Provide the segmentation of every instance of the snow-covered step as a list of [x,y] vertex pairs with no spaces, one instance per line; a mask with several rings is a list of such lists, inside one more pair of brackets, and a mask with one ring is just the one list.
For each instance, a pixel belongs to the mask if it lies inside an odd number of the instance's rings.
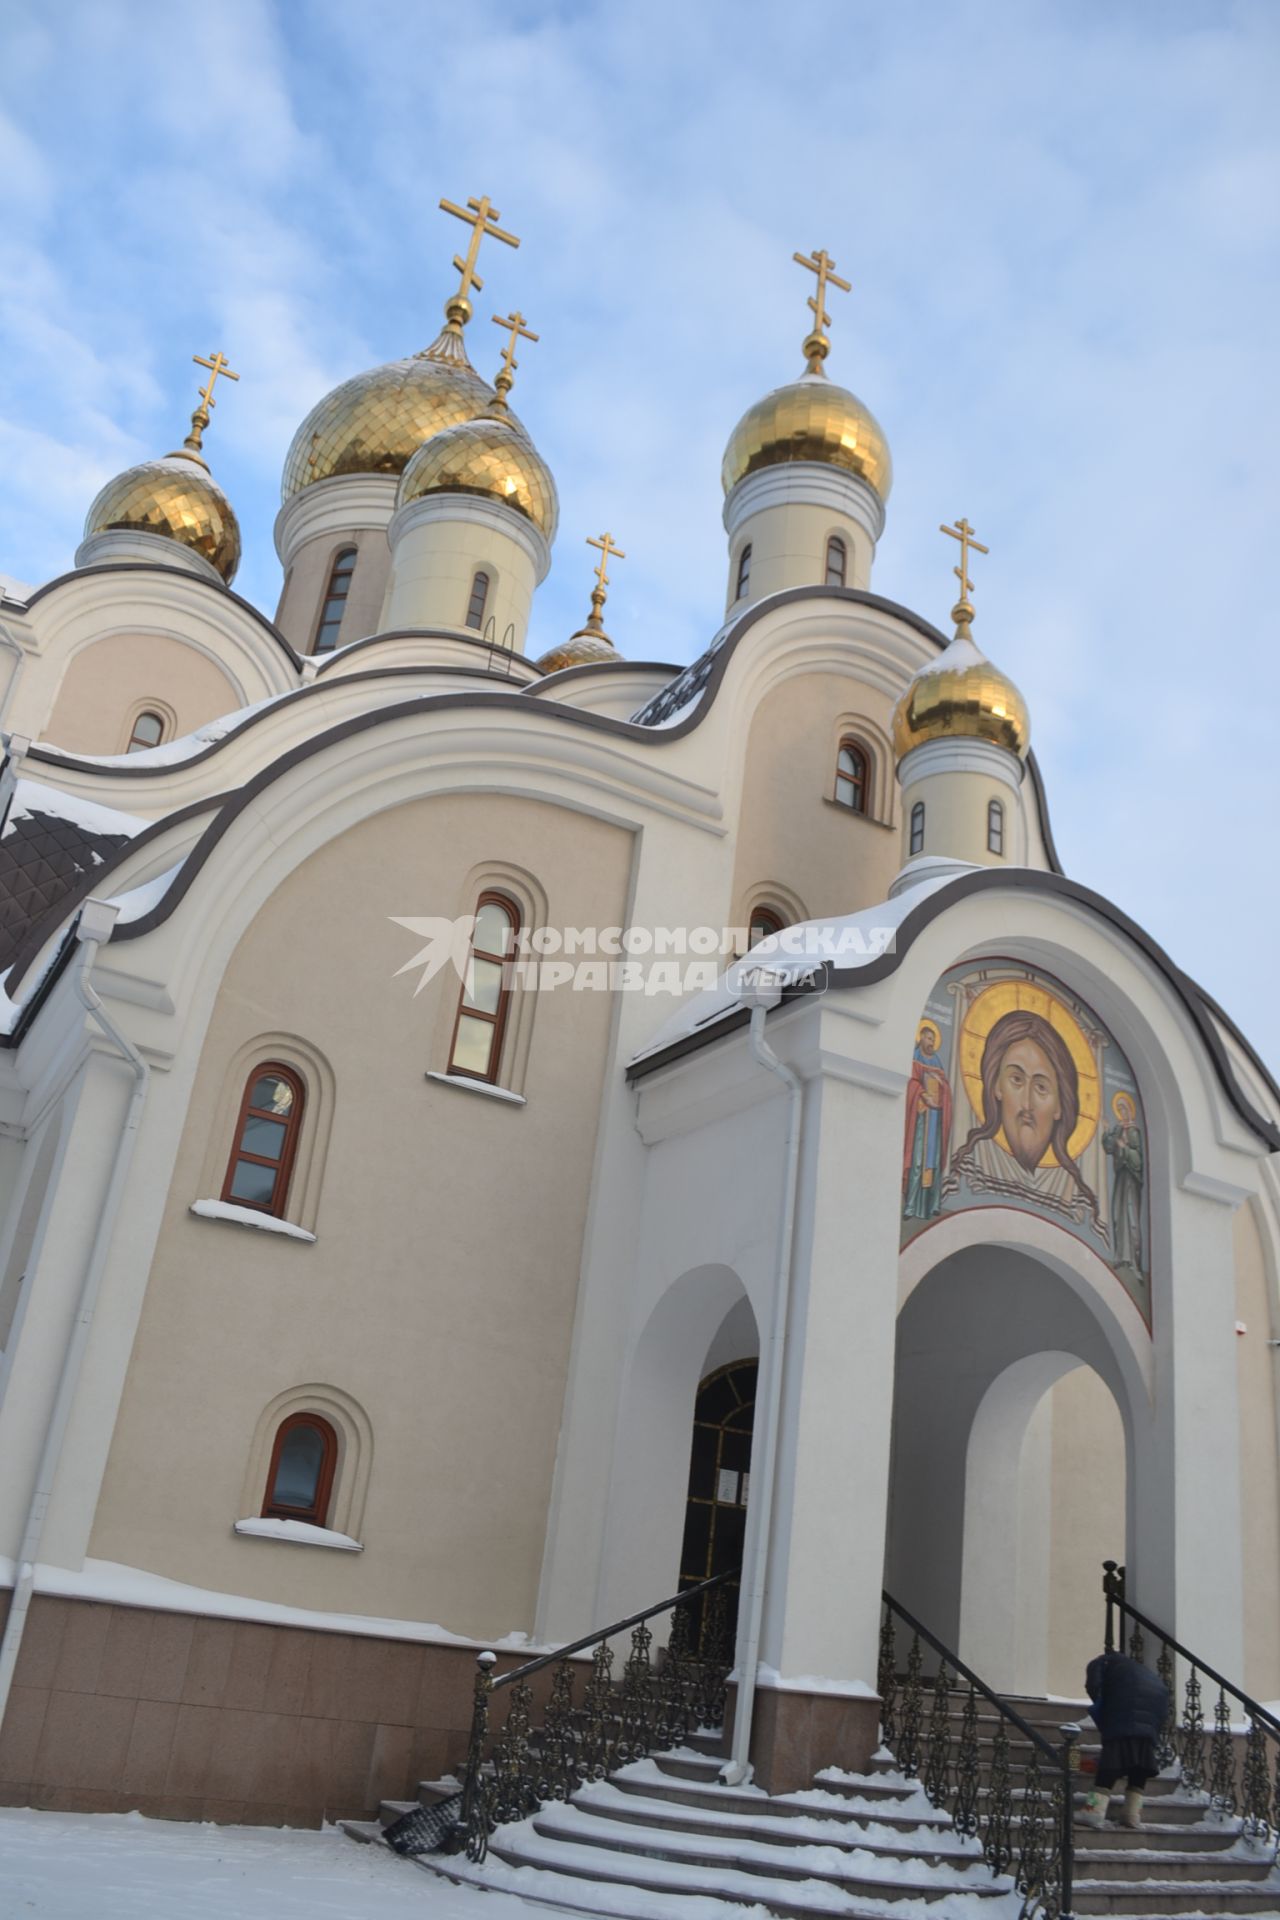
[[715,1894],[696,1895],[617,1884],[605,1887],[548,1869],[514,1868],[490,1857],[478,1868],[460,1857],[447,1860],[423,1859],[416,1864],[455,1883],[514,1895],[530,1905],[607,1920],[768,1920],[768,1909],[757,1904],[747,1907],[738,1901],[720,1899]]
[[1237,1838],[1234,1828],[1220,1825],[1147,1822],[1141,1829],[1132,1830],[1110,1824],[1099,1831],[1076,1825],[1074,1838],[1077,1857],[1111,1850],[1192,1853],[1202,1854],[1230,1850]]
[[583,1786],[573,1797],[573,1805],[588,1814],[639,1825],[667,1826],[681,1832],[715,1835],[733,1834],[786,1846],[814,1843],[863,1848],[903,1857],[972,1859],[977,1846],[937,1817],[930,1823],[904,1818],[896,1824],[865,1814],[821,1807],[787,1806],[766,1798],[761,1803],[744,1799],[728,1809],[700,1802],[694,1804],[625,1790],[611,1780]]
[[838,1813],[861,1813],[873,1818],[917,1824],[949,1825],[948,1819],[930,1806],[918,1783],[884,1784],[869,1782],[865,1793],[854,1793],[851,1782],[840,1788],[824,1786],[790,1795],[771,1797],[757,1786],[725,1787],[714,1779],[687,1781],[667,1772],[661,1758],[638,1761],[616,1771],[609,1779],[621,1790],[692,1804],[715,1806],[729,1811],[767,1806],[770,1812],[782,1816],[809,1814],[824,1807]]
[[1146,1881],[1257,1884],[1268,1879],[1269,1863],[1255,1854],[1251,1858],[1234,1852],[1209,1853],[1108,1848],[1079,1856],[1086,1862],[1076,1877],[1092,1883],[1104,1879],[1112,1882]]
[[1175,1920],[1176,1916],[1230,1915],[1280,1915],[1280,1884],[1244,1887],[1207,1885],[1203,1882],[1175,1882],[1157,1881],[1135,1884],[1075,1879],[1074,1904],[1077,1915],[1113,1915],[1142,1916],[1142,1920]]

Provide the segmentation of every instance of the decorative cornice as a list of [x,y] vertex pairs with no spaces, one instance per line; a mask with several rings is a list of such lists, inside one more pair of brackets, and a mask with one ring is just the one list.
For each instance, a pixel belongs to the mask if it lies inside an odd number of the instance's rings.
[[794,505],[814,506],[854,519],[876,544],[886,524],[884,503],[864,479],[848,471],[818,462],[787,462],[757,470],[739,480],[725,500],[722,521],[731,541],[748,518],[761,511]]
[[453,492],[440,492],[423,495],[397,510],[390,524],[388,535],[393,553],[401,541],[420,527],[437,522],[474,525],[508,538],[521,548],[534,568],[536,580],[540,585],[550,567],[550,546],[545,536],[524,514],[487,497]]
[[302,546],[313,539],[370,530],[385,531],[394,513],[399,475],[355,474],[329,477],[301,490],[282,505],[273,528],[276,550],[283,566],[288,567]]
[[904,793],[909,786],[928,778],[956,773],[977,773],[999,780],[1018,795],[1024,772],[1023,763],[1015,754],[990,741],[958,736],[929,740],[910,750],[899,763],[898,778]]
[[76,550],[75,563],[77,570],[129,566],[162,566],[192,574],[204,582],[225,591],[226,583],[216,569],[198,553],[163,535],[150,533],[140,529],[109,528],[85,538]]

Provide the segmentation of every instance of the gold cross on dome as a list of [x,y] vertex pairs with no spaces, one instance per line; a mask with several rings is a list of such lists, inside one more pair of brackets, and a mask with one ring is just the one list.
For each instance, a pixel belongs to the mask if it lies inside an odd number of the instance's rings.
[[597,538],[588,537],[586,543],[599,549],[602,557],[595,571],[599,587],[603,591],[608,585],[607,565],[610,557],[625,558],[625,553],[613,543],[611,534],[607,532]]
[[501,215],[485,195],[478,199],[469,197],[465,209],[442,197],[439,208],[471,225],[472,230],[465,258],[455,255],[452,263],[461,276],[460,284],[453,300],[469,304],[468,297],[471,286],[482,291],[484,282],[475,269],[482,237],[489,235],[513,247],[518,247],[520,242],[517,237],[505,231],[497,223]]
[[973,587],[967,573],[968,557],[970,549],[985,555],[989,553],[989,548],[976,540],[973,530],[965,517],[950,525],[940,525],[940,531],[959,541],[961,548],[961,564],[953,570],[960,582],[960,606],[966,609],[971,619],[973,611],[968,599]]
[[526,327],[523,314],[518,310],[514,310],[507,317],[492,316],[493,323],[509,331],[509,338],[504,348],[502,368],[494,384],[503,392],[509,391],[513,382],[513,376],[519,364],[515,357],[517,339],[526,339],[536,344],[541,336]]
[[815,251],[807,257],[795,251],[794,262],[817,274],[817,293],[809,297],[807,302],[814,315],[814,326],[803,347],[810,364],[810,371],[819,371],[821,362],[826,356],[829,346],[825,331],[831,323],[825,308],[826,289],[829,285],[846,292],[852,291],[850,283],[838,276],[834,271],[835,263],[824,249]]
[[199,390],[201,400],[206,408],[212,408],[216,403],[213,396],[216,382],[220,375],[238,382],[240,375],[231,370],[225,357],[219,349],[210,357],[192,355],[193,363],[209,369],[210,375],[207,385]]

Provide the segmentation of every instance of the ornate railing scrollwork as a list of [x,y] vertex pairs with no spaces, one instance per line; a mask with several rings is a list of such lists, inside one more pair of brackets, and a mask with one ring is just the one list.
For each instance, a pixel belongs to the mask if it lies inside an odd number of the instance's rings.
[[[933,1804],[950,1812],[957,1831],[980,1840],[984,1858],[995,1876],[1011,1873],[1022,1899],[1021,1919],[1060,1920],[1071,1913],[1074,1864],[1071,1760],[1078,1727],[1061,1728],[1062,1745],[1057,1747],[996,1694],[896,1601],[885,1592],[878,1671],[882,1703],[881,1734],[903,1773],[918,1779]],[[979,1699],[995,1710],[989,1762],[984,1766],[979,1727]],[[896,1657],[899,1623],[911,1633],[903,1672]],[[957,1739],[952,1702],[957,1688],[967,1682]],[[936,1670],[926,1675],[924,1647],[936,1655]],[[1010,1731],[1020,1741],[1016,1759],[1011,1749]],[[1015,1789],[1014,1776],[1020,1770],[1023,1784]]]
[[[723,1717],[732,1653],[728,1589],[737,1579],[736,1570],[706,1581],[584,1639],[495,1676],[493,1653],[479,1655],[473,1695],[473,1718],[456,1827],[445,1843],[477,1863],[485,1859],[491,1834],[501,1824],[523,1818],[548,1800],[567,1800],[582,1782],[602,1778],[613,1768],[675,1744],[702,1727],[718,1726]],[[549,1666],[554,1669],[541,1725],[534,1726],[533,1676]],[[654,1661],[651,1620],[670,1613],[669,1642]],[[629,1632],[630,1642],[620,1679],[613,1678],[614,1642]],[[592,1656],[579,1703],[575,1700],[575,1655]],[[505,1690],[508,1708],[500,1731],[491,1727],[495,1696]]]

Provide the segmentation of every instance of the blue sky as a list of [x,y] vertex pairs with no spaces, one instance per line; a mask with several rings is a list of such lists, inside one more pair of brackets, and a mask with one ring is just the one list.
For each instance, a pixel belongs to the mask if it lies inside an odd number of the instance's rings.
[[286,444],[310,403],[348,374],[427,344],[437,329],[461,229],[436,202],[488,192],[523,246],[488,246],[470,353],[491,375],[501,343],[487,316],[519,304],[542,339],[522,352],[516,404],[557,476],[563,513],[553,570],[534,611],[534,653],[581,623],[591,578],[585,537],[609,526],[629,556],[615,567],[608,625],[625,654],[682,661],[698,653],[721,619],[726,571],[718,471],[724,440],[749,401],[800,370],[807,287],[791,253],[826,246],[855,291],[833,296],[832,375],[854,387],[886,426],[897,474],[873,586],[944,623],[955,581],[938,522],[966,514],[993,550],[977,572],[978,638],[1027,693],[1061,855],[1070,874],[1116,899],[1214,993],[1278,1067],[1274,594],[1279,440],[1275,318],[1280,310],[1280,8],[1270,3],[814,0],[802,10],[754,0],[552,5],[233,0],[188,13],[113,0],[7,0],[0,40],[6,83],[0,114],[0,569],[32,582],[68,567],[90,498],[111,472],[179,442],[195,397],[191,352],[223,347],[243,379],[222,396],[206,445],[246,535],[239,589],[272,612],[280,580],[270,535]]

